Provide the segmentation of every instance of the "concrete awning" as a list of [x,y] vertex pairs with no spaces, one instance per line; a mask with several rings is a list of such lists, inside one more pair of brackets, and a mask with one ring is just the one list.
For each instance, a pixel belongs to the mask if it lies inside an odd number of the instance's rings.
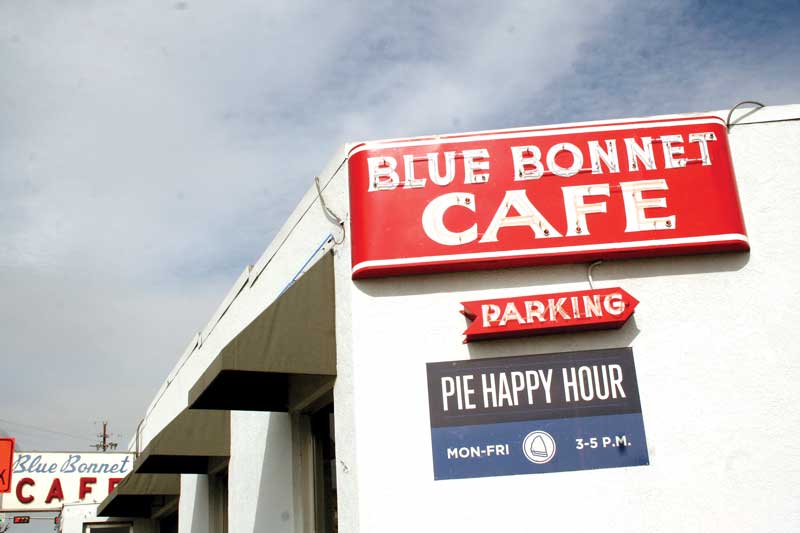
[[129,473],[99,505],[97,511],[97,516],[110,517],[136,517],[149,518],[164,505],[167,499],[180,494],[180,476],[176,474],[143,474]]
[[207,474],[216,465],[230,456],[230,412],[213,410],[191,411],[187,409],[183,411],[153,438],[139,455],[134,465],[134,472],[142,474],[151,473],[184,473]]
[[188,403],[191,409],[212,409],[278,411],[287,412],[296,400],[333,381],[336,373],[336,357],[333,256],[327,252],[322,258],[248,325],[222,350],[190,390]]

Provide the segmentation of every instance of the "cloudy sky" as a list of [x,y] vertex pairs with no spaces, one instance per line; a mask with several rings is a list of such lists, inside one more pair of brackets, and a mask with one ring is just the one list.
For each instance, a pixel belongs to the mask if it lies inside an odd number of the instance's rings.
[[18,447],[29,450],[85,449],[96,440],[97,421],[108,419],[116,440],[125,446],[152,397],[194,334],[204,325],[241,270],[256,259],[338,145],[348,141],[727,108],[745,98],[771,104],[800,103],[800,5],[797,1],[752,3],[675,1],[473,2],[359,2],[32,0],[0,0],[0,378],[0,432],[18,437]]

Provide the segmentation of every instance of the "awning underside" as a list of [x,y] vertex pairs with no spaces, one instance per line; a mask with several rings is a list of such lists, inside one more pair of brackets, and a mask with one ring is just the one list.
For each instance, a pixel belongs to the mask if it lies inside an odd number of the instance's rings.
[[198,411],[184,410],[151,440],[139,456],[134,466],[134,471],[138,473],[187,473],[204,474],[209,473],[211,466],[221,458],[229,457],[230,451],[230,412],[210,410]]
[[298,391],[310,389],[323,382],[331,382],[336,373],[336,358],[333,255],[327,252],[323,257],[236,336],[219,354],[200,377],[189,393],[189,409],[209,409],[286,411],[291,408]]
[[130,473],[98,506],[97,515],[105,517],[136,517],[149,518],[170,499],[180,494],[180,476],[176,474],[140,474]]

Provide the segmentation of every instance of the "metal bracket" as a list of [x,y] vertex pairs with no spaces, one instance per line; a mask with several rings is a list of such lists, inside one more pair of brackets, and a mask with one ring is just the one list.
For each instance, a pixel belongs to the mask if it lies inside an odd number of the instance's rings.
[[592,276],[592,272],[595,267],[599,265],[604,262],[601,259],[590,264],[587,269],[587,276],[590,288],[590,289],[594,290],[594,281]]
[[345,222],[330,209],[327,205],[322,194],[319,176],[315,176],[314,180],[318,192],[318,196],[322,208],[328,219],[339,225],[343,233],[341,240],[336,240],[334,237],[334,243],[337,245],[344,243],[344,234],[346,231],[345,226]]
[[765,105],[759,102],[750,100],[745,100],[738,103],[732,108],[730,110],[727,117],[726,122],[726,128],[729,133],[732,125],[730,121],[732,117],[733,112],[739,107],[746,104],[751,104],[757,106],[762,109]]

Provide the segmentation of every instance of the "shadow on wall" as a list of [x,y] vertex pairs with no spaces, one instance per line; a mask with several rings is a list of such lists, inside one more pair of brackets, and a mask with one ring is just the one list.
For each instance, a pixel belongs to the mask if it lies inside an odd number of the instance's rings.
[[[209,492],[209,483],[208,476],[204,475],[192,475],[191,477],[195,478],[194,489],[194,498],[186,499],[191,504],[193,503],[191,510],[191,521],[186,528],[192,532],[203,533],[209,533],[209,502],[208,498]],[[180,521],[185,523],[185,518],[181,516]],[[187,510],[185,508],[180,510],[181,514]],[[177,522],[176,523],[175,531],[178,531]],[[165,525],[161,525],[162,530]],[[182,491],[184,482],[182,482]]]
[[290,416],[285,413],[270,413],[260,478],[258,488],[257,503],[254,513],[253,532],[266,531],[278,533],[290,533],[294,532],[290,507],[293,496],[291,436]]
[[636,324],[634,313],[621,329],[583,332],[579,335],[572,332],[506,339],[496,339],[472,342],[467,345],[470,359],[481,359],[515,355],[519,355],[521,346],[526,347],[522,351],[530,355],[537,355],[550,353],[624,347],[630,346],[640,332]]
[[[433,274],[363,280],[354,282],[356,287],[365,294],[375,298],[434,294],[438,293],[546,286],[587,281],[587,263],[577,264],[514,268],[509,269]],[[602,282],[623,279],[657,277],[739,271],[749,262],[750,253],[715,254],[606,261],[593,271],[595,281]]]

